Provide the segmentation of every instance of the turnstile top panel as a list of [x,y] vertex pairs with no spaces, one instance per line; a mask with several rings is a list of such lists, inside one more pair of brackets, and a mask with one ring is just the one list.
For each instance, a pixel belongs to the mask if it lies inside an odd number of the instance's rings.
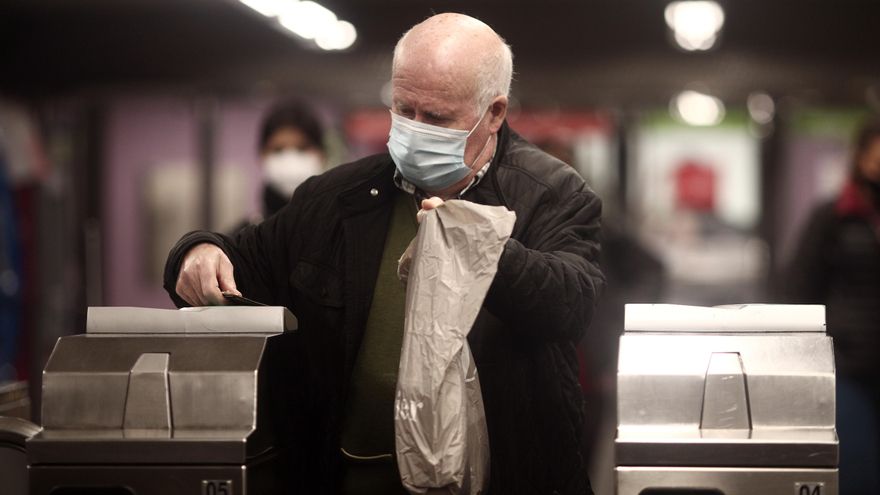
[[825,307],[821,305],[785,305],[751,304],[710,307],[705,307],[669,304],[625,304],[625,332],[647,332],[726,333],[809,332],[825,333]]
[[296,330],[298,325],[296,317],[284,307],[266,306],[214,306],[185,308],[179,310],[133,307],[88,307],[86,330],[88,334],[238,334],[244,333],[273,334]]

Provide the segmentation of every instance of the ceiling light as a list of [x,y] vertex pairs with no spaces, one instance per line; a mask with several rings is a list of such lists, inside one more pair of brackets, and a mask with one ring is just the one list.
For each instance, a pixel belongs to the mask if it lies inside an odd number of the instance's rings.
[[316,44],[321,48],[325,50],[343,50],[350,47],[357,38],[357,34],[353,25],[346,21],[338,21],[326,28],[317,35],[315,39]]
[[334,29],[337,19],[336,15],[331,11],[317,3],[310,1],[303,1],[290,5],[279,17],[280,24],[304,39],[313,39],[323,32]]
[[665,19],[668,26],[673,32],[676,43],[682,48],[689,51],[698,51],[707,50],[714,47],[724,23],[724,11],[717,2],[709,0],[695,0],[693,1],[678,1],[670,3],[665,10]]
[[718,98],[691,90],[687,90],[678,94],[670,103],[670,111],[673,116],[690,125],[697,126],[710,126],[719,124],[724,118],[725,110],[724,105]]
[[747,101],[747,107],[749,114],[754,121],[759,124],[768,124],[773,120],[775,113],[775,104],[771,96],[765,93],[759,92],[749,94]]
[[279,14],[279,9],[282,5],[282,2],[278,0],[240,0],[240,2],[267,17],[273,17]]
[[350,22],[339,20],[334,12],[313,1],[287,0],[239,0],[245,5],[265,16],[277,19],[279,24],[299,37],[308,40],[313,40],[317,46],[325,50],[343,50],[349,48],[355,41],[357,37],[356,29]]

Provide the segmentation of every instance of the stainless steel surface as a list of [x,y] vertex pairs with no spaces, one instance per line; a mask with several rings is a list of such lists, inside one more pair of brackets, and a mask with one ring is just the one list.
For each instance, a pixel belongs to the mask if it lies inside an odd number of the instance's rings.
[[[48,494],[57,486],[87,490],[97,486],[128,486],[137,494],[198,493],[203,486],[214,487],[213,481],[232,480],[230,494],[279,493],[283,454],[271,425],[278,413],[280,403],[286,400],[284,387],[269,384],[287,377],[294,334],[289,332],[292,315],[281,307],[246,308],[249,316],[237,311],[189,312],[186,317],[170,316],[164,311],[155,314],[156,334],[145,333],[150,310],[123,308],[89,313],[95,332],[60,338],[45,368],[43,382],[43,430],[27,441],[32,494]],[[111,334],[108,324],[112,320],[123,326]],[[222,329],[215,319],[231,318]],[[266,331],[269,320],[274,321],[274,333]],[[279,309],[287,315],[278,320]],[[230,327],[241,330],[230,334]]]
[[40,431],[40,427],[28,421],[20,418],[0,416],[0,443],[18,444],[19,443],[23,445],[26,440]]
[[700,429],[751,430],[751,420],[744,373],[739,353],[712,353],[705,377]]
[[0,478],[2,485],[2,493],[9,495],[27,495],[28,491],[28,478],[26,456],[23,449],[19,450],[7,445],[0,443]]
[[639,428],[633,429],[619,428],[616,443],[616,464],[620,466],[626,465],[659,466],[735,466],[739,467],[758,466],[789,467],[793,466],[812,467],[832,467],[838,465],[838,441],[834,430],[818,429],[718,430],[699,430],[669,427],[654,429]]
[[31,405],[28,393],[28,382],[24,381],[11,381],[9,382],[0,382],[0,416],[6,416],[15,417],[23,419],[30,419]]
[[252,429],[226,430],[175,430],[171,434],[155,430],[45,430],[28,442],[27,453],[32,462],[43,465],[64,464],[143,464],[242,464],[268,447],[263,445],[253,449],[248,441]]
[[738,353],[741,357],[746,378],[752,425],[754,429],[789,427],[812,428],[833,428],[835,423],[834,367],[831,339],[820,333],[740,335],[627,333],[621,337],[618,370],[618,421],[621,426],[642,425],[686,425],[699,429],[707,368],[713,353]]
[[18,418],[0,416],[0,487],[0,492],[10,495],[26,495],[28,491],[28,482],[25,446],[26,440],[38,432],[39,427],[28,421]]
[[102,489],[101,493],[105,493],[114,488],[129,490],[110,493],[130,493],[134,495],[153,495],[200,494],[205,480],[232,480],[231,489],[228,494],[216,493],[212,495],[259,495],[285,493],[277,475],[278,466],[270,458],[264,461],[245,466],[237,465],[209,465],[121,466],[85,466],[69,465],[31,467],[30,493],[35,494],[50,494],[58,487],[77,490],[72,493],[89,493],[94,489]]
[[807,495],[838,495],[838,469],[756,468],[704,468],[618,467],[616,471],[618,488],[617,495],[638,495],[656,490],[660,493],[671,495],[675,494],[674,488],[683,491],[678,493],[694,493],[695,488],[722,495],[757,495],[761,494],[784,495],[801,495],[798,490],[803,486],[818,487],[818,490],[810,490]]
[[123,425],[124,430],[136,430],[136,429],[169,431],[171,427],[171,414],[168,371],[169,353],[143,353],[130,370]]
[[144,352],[169,354],[168,370],[171,401],[171,424],[181,428],[253,427],[256,420],[255,399],[257,388],[257,375],[267,335],[179,336],[115,336],[103,335],[77,335],[60,339],[45,369],[43,379],[43,426],[50,429],[77,429],[122,428],[127,397],[130,371]]
[[798,494],[799,487],[820,488],[819,494],[837,494],[838,440],[835,429],[835,374],[831,339],[824,334],[824,308],[820,306],[735,306],[719,308],[678,307],[673,305],[626,305],[626,330],[621,340],[618,370],[618,434],[615,442],[619,494],[674,493],[674,489],[727,495]]
[[296,330],[299,326],[295,316],[283,307],[263,306],[258,307],[240,306],[213,306],[185,308],[178,310],[130,307],[88,307],[87,323],[86,330],[88,334],[196,334],[253,333],[272,334]]

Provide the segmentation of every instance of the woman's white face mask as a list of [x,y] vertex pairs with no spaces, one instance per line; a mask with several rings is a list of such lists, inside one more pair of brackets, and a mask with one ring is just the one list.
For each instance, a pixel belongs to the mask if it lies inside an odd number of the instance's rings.
[[323,169],[321,156],[317,153],[312,151],[302,151],[291,149],[286,149],[281,151],[268,154],[263,161],[263,167],[265,182],[276,189],[280,193],[289,198],[297,187],[310,177],[322,173]]

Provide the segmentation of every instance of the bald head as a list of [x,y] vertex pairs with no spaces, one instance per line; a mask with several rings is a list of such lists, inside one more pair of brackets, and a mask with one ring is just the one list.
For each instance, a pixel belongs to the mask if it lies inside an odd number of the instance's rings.
[[395,48],[392,71],[392,77],[401,72],[415,71],[431,77],[444,84],[459,97],[470,98],[478,108],[486,107],[495,97],[508,95],[512,76],[512,54],[504,40],[487,25],[478,19],[457,13],[443,13],[431,17],[409,30],[399,41]]

